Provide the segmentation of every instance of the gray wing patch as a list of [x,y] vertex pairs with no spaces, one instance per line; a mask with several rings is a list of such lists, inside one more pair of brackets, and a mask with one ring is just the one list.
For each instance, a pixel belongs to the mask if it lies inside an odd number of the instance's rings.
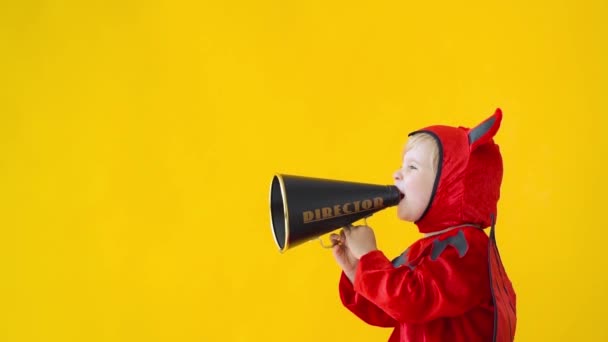
[[480,138],[486,133],[488,132],[493,125],[496,119],[495,117],[491,117],[490,119],[471,130],[468,135],[469,139],[469,145],[471,145]]
[[460,259],[467,254],[468,248],[468,243],[464,234],[462,230],[460,230],[457,235],[452,236],[444,240],[435,239],[433,243],[431,254],[431,260],[435,261],[448,246],[453,246],[458,252]]
[[396,258],[392,260],[392,265],[396,268],[402,266],[406,266],[410,268],[412,271],[414,268],[414,266],[411,266],[408,261],[407,258],[407,253],[409,252],[409,248]]

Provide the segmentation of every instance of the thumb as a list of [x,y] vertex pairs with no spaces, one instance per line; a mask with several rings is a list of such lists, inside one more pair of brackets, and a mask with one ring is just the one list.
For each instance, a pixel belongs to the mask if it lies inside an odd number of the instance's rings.
[[340,233],[340,235],[344,245],[348,247],[348,239],[350,235],[350,230],[348,229],[342,229]]
[[341,243],[341,240],[339,235],[337,234],[331,234],[330,236],[330,240],[334,246],[335,245]]

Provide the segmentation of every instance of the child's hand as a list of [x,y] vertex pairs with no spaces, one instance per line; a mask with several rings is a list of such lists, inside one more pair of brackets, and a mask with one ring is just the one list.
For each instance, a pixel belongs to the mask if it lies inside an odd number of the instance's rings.
[[340,231],[340,235],[336,234],[331,234],[330,239],[333,245],[332,251],[335,258],[338,264],[344,272],[346,276],[350,279],[351,283],[354,283],[354,278],[358,261],[354,256],[348,246],[345,235],[344,230]]
[[377,249],[374,231],[368,226],[363,225],[359,226],[352,226],[345,230],[346,241],[354,257],[358,260],[364,255],[372,251],[378,250]]

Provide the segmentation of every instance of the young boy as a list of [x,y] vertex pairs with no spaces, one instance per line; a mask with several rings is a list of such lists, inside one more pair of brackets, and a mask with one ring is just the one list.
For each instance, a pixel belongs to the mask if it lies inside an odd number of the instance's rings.
[[[494,228],[503,172],[500,151],[493,138],[499,128],[502,117],[502,111],[498,108],[494,114],[475,128],[432,126],[410,133],[401,168],[394,173],[394,182],[404,196],[397,208],[399,219],[414,222],[424,237],[414,243],[399,257],[391,261],[377,249],[373,230],[366,226],[349,227],[332,236],[334,257],[343,270],[339,285],[340,294],[343,305],[368,324],[383,327],[395,327],[389,341],[462,342],[513,341],[516,323],[515,306],[515,293],[502,265],[494,237]],[[492,226],[489,239],[483,229]]]

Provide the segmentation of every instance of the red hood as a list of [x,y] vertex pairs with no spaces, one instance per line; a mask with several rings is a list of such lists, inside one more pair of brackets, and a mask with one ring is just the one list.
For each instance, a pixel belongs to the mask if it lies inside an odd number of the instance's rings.
[[434,136],[439,147],[438,170],[430,203],[421,217],[416,223],[421,233],[428,233],[442,230],[449,227],[466,223],[479,225],[483,228],[489,227],[492,223],[492,217],[496,218],[497,212],[497,205],[500,195],[500,189],[503,173],[502,158],[498,146],[493,142],[493,137],[499,129],[502,117],[502,111],[498,108],[494,114],[473,129],[438,125],[427,127],[410,133],[410,135],[423,132]]

